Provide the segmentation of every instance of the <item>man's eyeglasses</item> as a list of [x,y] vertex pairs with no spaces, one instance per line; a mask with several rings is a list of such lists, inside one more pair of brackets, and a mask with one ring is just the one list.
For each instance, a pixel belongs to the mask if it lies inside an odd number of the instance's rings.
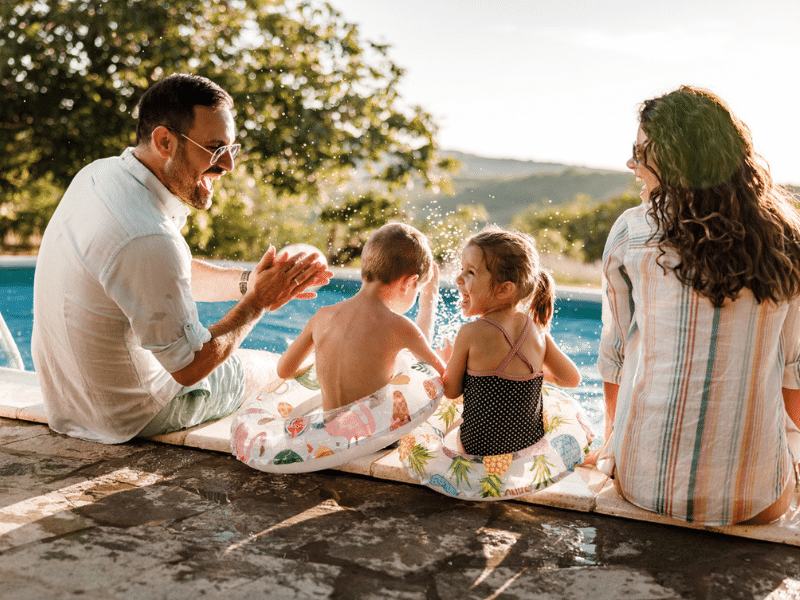
[[216,164],[221,157],[227,152],[230,152],[231,159],[234,159],[237,155],[241,148],[241,144],[235,144],[219,146],[213,151],[200,144],[182,133],[169,126],[164,126],[168,129],[180,135],[200,148],[211,154],[210,164],[212,165]]

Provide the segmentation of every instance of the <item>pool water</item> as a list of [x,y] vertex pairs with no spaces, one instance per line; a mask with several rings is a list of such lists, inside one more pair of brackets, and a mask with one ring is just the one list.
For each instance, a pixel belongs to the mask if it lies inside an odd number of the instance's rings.
[[[596,366],[601,325],[599,302],[579,300],[558,300],[552,327],[552,335],[561,348],[578,365],[583,383],[571,393],[582,404],[596,432],[602,432],[603,414],[602,385]],[[241,346],[247,348],[283,352],[291,341],[298,335],[309,318],[321,307],[335,303],[355,293],[361,282],[335,278],[328,286],[319,290],[317,299],[309,301],[293,301],[278,310],[266,314]],[[34,267],[6,267],[0,269],[0,310],[19,348],[26,369],[33,370],[30,345],[32,323],[33,281]],[[445,339],[453,339],[464,319],[460,315],[457,289],[443,287],[437,313],[434,346],[440,347]],[[219,320],[232,306],[232,302],[198,303],[201,320],[207,327]],[[0,350],[0,366],[8,366],[7,359]],[[413,319],[417,313],[415,306],[407,315]]]

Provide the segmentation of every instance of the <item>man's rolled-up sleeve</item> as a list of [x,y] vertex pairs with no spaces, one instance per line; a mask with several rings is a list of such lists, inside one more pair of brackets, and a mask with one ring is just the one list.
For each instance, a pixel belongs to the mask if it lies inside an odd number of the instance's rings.
[[126,245],[109,264],[102,276],[101,281],[107,293],[118,305],[126,316],[135,339],[140,346],[150,351],[167,372],[175,373],[191,363],[196,352],[211,339],[211,334],[200,322],[196,304],[191,293],[191,256],[185,244],[168,235],[154,234],[135,239]]

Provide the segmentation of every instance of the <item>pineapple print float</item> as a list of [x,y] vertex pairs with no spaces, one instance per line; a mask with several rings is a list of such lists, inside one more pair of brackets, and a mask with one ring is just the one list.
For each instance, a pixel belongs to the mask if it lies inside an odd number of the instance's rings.
[[417,444],[415,436],[411,434],[408,434],[401,439],[398,450],[401,461],[407,462],[410,469],[411,469],[421,477],[426,474],[426,466],[429,460],[433,457],[427,448],[421,444]]
[[471,456],[458,451],[458,423],[463,413],[463,403],[444,399],[435,414],[400,442],[399,457],[409,475],[437,492],[467,500],[491,501],[523,496],[552,485],[573,471],[582,462],[594,435],[580,405],[570,396],[558,388],[545,384],[543,389],[544,437],[532,446],[513,453],[490,456]]
[[501,478],[508,470],[512,466],[513,454],[502,454],[504,455],[487,456],[483,457],[483,464],[486,475],[480,480],[481,490],[481,497],[486,498],[499,498],[503,496],[504,486]]

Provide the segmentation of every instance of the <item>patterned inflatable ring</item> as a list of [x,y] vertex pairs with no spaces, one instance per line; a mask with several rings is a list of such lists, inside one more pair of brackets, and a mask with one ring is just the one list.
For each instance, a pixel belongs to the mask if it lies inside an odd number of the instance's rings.
[[416,430],[403,437],[399,446],[400,461],[411,477],[438,492],[461,499],[486,501],[506,499],[526,495],[553,484],[571,472],[584,461],[594,436],[584,411],[572,397],[557,387],[546,384],[542,387],[545,436],[534,445],[514,453],[494,456],[474,456],[458,452],[459,428],[452,426],[460,419],[463,408],[462,399],[442,401],[436,413]]
[[388,446],[424,422],[434,413],[442,397],[443,390],[432,367],[426,363],[420,362],[408,351],[402,351],[397,360],[397,373],[390,383],[373,394],[338,409],[322,412],[319,388],[313,368],[294,380],[280,380],[262,390],[244,403],[234,416],[231,431],[231,449],[237,459],[258,470],[277,473],[300,473],[332,468]]

